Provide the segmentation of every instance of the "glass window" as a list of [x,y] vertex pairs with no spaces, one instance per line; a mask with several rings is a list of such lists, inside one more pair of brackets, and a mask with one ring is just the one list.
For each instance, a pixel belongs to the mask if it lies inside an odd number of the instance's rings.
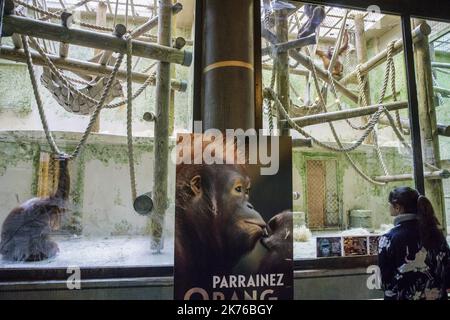
[[[14,56],[14,46],[20,43],[20,38],[3,38],[0,66],[0,223],[3,227],[0,268],[51,268],[71,266],[89,267],[118,266],[157,266],[173,264],[174,191],[175,182],[175,165],[169,160],[168,187],[168,207],[164,221],[164,247],[160,254],[155,254],[151,247],[152,226],[149,215],[140,215],[133,209],[127,141],[127,106],[123,101],[127,97],[126,70],[126,55],[106,101],[110,106],[102,110],[89,138],[76,159],[69,162],[70,188],[67,210],[51,219],[47,216],[27,224],[37,213],[29,207],[38,204],[33,198],[45,199],[57,192],[60,166],[51,156],[52,152],[43,130],[24,56]],[[58,147],[68,154],[74,151],[87,127],[94,105],[92,101],[98,101],[107,83],[106,79],[118,59],[119,54],[70,44],[67,51],[59,42],[37,39],[29,44],[33,57],[40,57],[39,49],[45,52],[52,61],[66,54],[68,63],[58,61],[53,65],[62,73],[60,77],[52,73],[45,59],[35,59],[34,72],[49,127]],[[132,90],[134,95],[132,123],[137,196],[144,195],[152,190],[154,181],[154,123],[151,119],[156,112],[156,60],[134,56],[132,62],[133,81]],[[134,31],[158,15],[157,1],[134,0],[127,8],[128,2],[91,1],[75,8],[77,1],[67,0],[63,2],[45,0],[39,11],[62,12],[61,4],[73,10],[74,22],[71,29],[83,29],[110,34],[117,24],[126,25],[128,30]],[[191,84],[192,67],[173,63],[171,67],[170,148],[174,145],[176,133],[190,131],[192,119]],[[191,53],[193,49],[193,5],[180,10],[175,6],[172,27],[173,44]],[[49,256],[36,256],[22,251],[29,249],[19,247],[33,236],[37,237],[42,230],[51,237],[51,241],[38,243]],[[157,43],[157,24],[151,23],[152,27],[145,30],[136,38],[146,44]],[[27,13],[28,17],[45,19],[42,14],[29,7]],[[17,218],[19,210],[11,211],[18,206],[33,213]],[[14,260],[42,260],[38,262],[26,262]],[[59,18],[50,21],[60,25]],[[28,230],[29,239],[23,231]]]
[[[311,259],[336,256],[345,257],[376,254],[377,236],[384,233],[394,225],[389,212],[388,193],[397,186],[414,186],[412,171],[413,167],[410,138],[408,130],[408,105],[400,17],[369,11],[347,10],[335,7],[313,5],[306,3],[287,3],[262,1],[262,60],[265,103],[264,126],[268,132],[282,132],[291,134],[294,140],[293,164],[294,202],[294,255],[296,259]],[[384,105],[387,111],[380,108],[380,104]]]
[[449,171],[450,147],[450,112],[448,107],[450,103],[450,23],[429,20],[412,19],[412,26],[416,31],[420,25],[426,26],[423,36],[415,41],[414,52],[419,109],[425,177],[425,188],[426,196],[431,200],[437,216],[442,227],[448,230],[450,218],[450,175]]

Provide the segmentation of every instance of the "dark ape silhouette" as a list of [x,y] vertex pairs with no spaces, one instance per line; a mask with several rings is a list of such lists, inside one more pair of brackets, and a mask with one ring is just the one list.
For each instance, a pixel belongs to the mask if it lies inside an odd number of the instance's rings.
[[[339,57],[348,49],[349,40],[349,36],[347,31],[345,31],[344,36],[341,47],[339,48],[336,61],[333,67],[332,74],[335,77],[339,78],[341,77],[344,70],[343,69],[343,64],[339,61]],[[333,46],[330,46],[327,51],[328,52],[325,52],[321,50],[316,50],[316,54],[322,59],[323,65],[326,70],[328,69],[335,49]]]
[[50,232],[59,227],[60,216],[67,208],[67,200],[69,195],[70,185],[70,179],[68,169],[68,158],[62,156],[57,159],[59,163],[59,173],[58,186],[56,191],[53,195],[43,198],[34,198],[27,201],[18,207],[14,208],[9,214],[3,223],[1,234],[0,252],[5,260],[20,261],[39,261],[53,257],[59,252],[58,244],[50,239]]
[[318,26],[322,23],[326,15],[324,6],[305,4],[304,7],[304,12],[308,19],[304,25],[300,28],[297,37],[299,39],[304,38],[316,32]]

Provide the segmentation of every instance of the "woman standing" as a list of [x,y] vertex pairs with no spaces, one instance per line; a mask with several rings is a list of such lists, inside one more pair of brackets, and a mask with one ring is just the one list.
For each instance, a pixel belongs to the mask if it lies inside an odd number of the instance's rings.
[[392,190],[389,196],[390,212],[394,219],[394,228],[380,238],[379,247],[379,265],[381,273],[383,291],[386,300],[428,300],[447,299],[447,292],[449,273],[448,268],[450,251],[444,235],[440,229],[430,201],[415,190],[408,187],[402,187]]

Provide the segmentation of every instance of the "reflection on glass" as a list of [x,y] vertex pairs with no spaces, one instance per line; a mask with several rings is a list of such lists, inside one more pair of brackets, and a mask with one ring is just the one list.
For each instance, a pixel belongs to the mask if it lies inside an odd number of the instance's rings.
[[[347,256],[375,254],[374,239],[393,226],[387,202],[389,192],[397,186],[414,186],[407,106],[407,98],[400,18],[373,12],[365,12],[304,3],[280,5],[277,1],[262,1],[262,55],[265,106],[264,125],[267,132],[285,132],[287,125],[294,140],[293,171],[294,191],[299,192],[300,198],[294,201],[294,255],[296,259],[312,258],[328,256]],[[306,137],[312,140],[312,147],[307,145]]]
[[[6,59],[16,43],[10,37],[2,38],[2,58],[0,66],[0,224],[3,228],[0,259],[0,268],[46,268],[74,266],[136,266],[169,265],[173,264],[174,186],[174,166],[169,160],[169,207],[166,213],[164,231],[164,248],[160,254],[153,254],[150,245],[151,228],[148,215],[140,215],[134,210],[131,192],[127,140],[127,108],[123,101],[127,95],[127,85],[125,77],[126,56],[121,67],[121,76],[115,80],[106,103],[117,105],[102,110],[92,133],[76,159],[69,161],[70,190],[67,203],[51,197],[57,192],[60,169],[58,162],[51,157],[52,151],[44,134],[26,64]],[[68,92],[67,83],[95,100],[99,100],[105,86],[107,73],[91,73],[93,67],[87,71],[77,67],[81,63],[97,66],[108,65],[110,73],[119,56],[115,54],[71,44],[67,53],[75,68],[68,68],[63,64],[56,65],[65,80],[63,81],[50,72],[48,66],[34,65],[36,80],[50,129],[60,150],[68,154],[73,152],[89,122],[89,110],[81,97]],[[150,112],[155,114],[155,78],[157,62],[149,59],[133,57],[133,115],[132,119],[137,195],[145,195],[153,188],[153,169],[154,165],[153,138],[154,124]],[[124,2],[112,3],[92,1],[74,9],[75,20],[111,30],[117,24],[126,24],[129,30],[134,30],[159,14],[157,8],[146,1],[136,0],[126,7]],[[192,72],[190,67],[173,64],[172,69],[172,96],[170,133],[173,138],[177,132],[190,130],[191,110],[187,85]],[[187,12],[185,18],[173,24],[172,36],[186,38],[186,50],[192,51],[192,36],[193,21],[192,12]],[[38,48],[56,57],[63,53],[59,42],[38,39],[37,44],[30,44],[33,55],[39,55]],[[42,10],[62,11],[62,4],[71,9],[78,1],[44,1]],[[138,39],[147,43],[156,43],[157,28],[153,23],[153,28],[147,28]],[[30,18],[38,18],[42,15],[30,9],[26,12]],[[25,250],[18,250],[19,243],[32,242]],[[147,207],[149,203],[140,203],[141,209]],[[35,196],[49,203],[37,202]],[[60,24],[60,19],[51,19],[55,23]],[[16,207],[21,205],[21,209],[11,212]],[[103,31],[92,26],[95,32]],[[78,23],[71,28],[81,28]]]
[[450,73],[450,23],[413,19],[413,25],[428,24],[430,31],[428,36],[415,44],[415,59],[418,90],[421,129],[424,159],[429,164],[425,166],[425,171],[432,172],[435,179],[426,181],[425,185],[427,194],[431,199],[441,225],[445,227],[450,224],[450,175],[448,171],[450,167]]

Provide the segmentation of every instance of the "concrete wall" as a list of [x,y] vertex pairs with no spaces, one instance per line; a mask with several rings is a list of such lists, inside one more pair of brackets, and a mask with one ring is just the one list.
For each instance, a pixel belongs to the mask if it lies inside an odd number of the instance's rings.
[[[93,235],[100,236],[139,234],[149,234],[146,227],[147,217],[139,216],[132,207],[129,174],[126,141],[125,137],[100,134],[92,136],[79,158],[71,164],[71,216],[66,217],[66,229],[89,236]],[[0,134],[0,203],[0,223],[4,220],[11,209],[36,194],[36,182],[40,151],[49,150],[42,132],[32,132],[4,132]],[[142,194],[151,190],[153,185],[153,142],[151,138],[134,138],[137,188],[138,194]],[[173,232],[173,222],[174,210],[173,203],[175,167],[169,160],[169,198],[171,205],[167,212],[167,218],[169,237]],[[56,142],[66,150],[72,150],[81,134],[72,133],[56,133]]]
[[[340,205],[340,212],[342,219],[344,228],[348,226],[349,211],[357,209],[364,209],[371,210],[373,214],[372,219],[374,229],[380,228],[381,224],[388,224],[392,223],[387,204],[388,194],[394,187],[406,185],[413,186],[413,181],[405,181],[397,183],[391,183],[385,186],[376,186],[371,184],[358,175],[354,169],[349,164],[343,154],[336,154],[324,151],[320,149],[296,149],[294,152],[293,171],[294,191],[299,191],[301,194],[301,199],[294,202],[294,211],[307,212],[306,191],[306,160],[323,160],[332,159],[337,160],[337,180],[338,198]],[[371,147],[365,146],[350,154],[351,156],[362,170],[370,177],[383,175],[383,172],[378,162],[375,149]],[[412,160],[410,157],[400,153],[398,149],[393,147],[384,147],[382,150],[387,166],[391,173],[399,174],[411,172],[412,164]]]

